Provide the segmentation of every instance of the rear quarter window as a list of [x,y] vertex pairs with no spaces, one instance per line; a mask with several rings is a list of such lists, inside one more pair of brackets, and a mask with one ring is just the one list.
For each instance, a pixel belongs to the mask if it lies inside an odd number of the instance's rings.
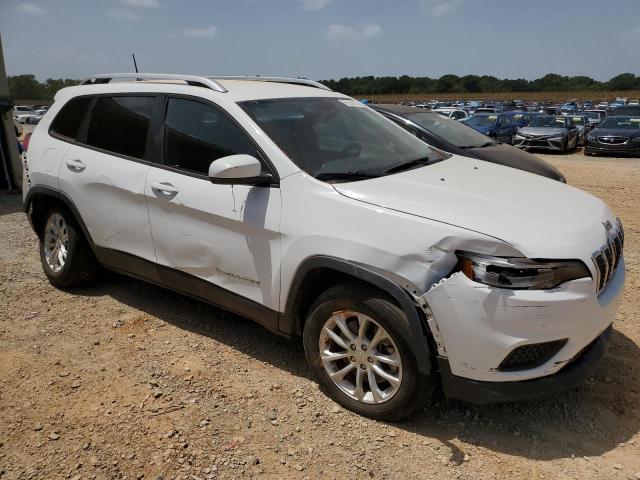
[[75,98],[67,102],[62,108],[53,121],[51,125],[50,131],[54,133],[68,138],[74,140],[78,140],[78,133],[86,112],[91,102],[92,97],[82,97],[80,98]]

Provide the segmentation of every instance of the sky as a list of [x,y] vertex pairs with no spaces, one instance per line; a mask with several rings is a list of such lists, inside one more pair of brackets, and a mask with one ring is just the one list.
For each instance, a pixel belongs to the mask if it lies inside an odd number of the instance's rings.
[[505,78],[537,78],[551,72],[566,75],[587,75],[601,81],[623,72],[640,74],[640,0],[94,0],[0,0],[0,29],[8,75],[33,73],[41,80],[48,78],[83,78],[95,73],[133,72],[131,53],[135,52],[140,71],[149,72],[202,74],[300,76],[319,80],[352,76],[406,75],[437,77],[446,74],[485,74]]

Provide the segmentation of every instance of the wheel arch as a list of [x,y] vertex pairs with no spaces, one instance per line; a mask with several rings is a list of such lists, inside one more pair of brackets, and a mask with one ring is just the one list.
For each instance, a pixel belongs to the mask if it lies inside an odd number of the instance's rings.
[[304,326],[304,322],[309,308],[318,295],[335,284],[350,281],[358,281],[388,295],[404,313],[408,322],[411,336],[408,340],[412,347],[420,368],[428,371],[431,367],[431,354],[429,346],[429,333],[425,317],[408,292],[418,293],[416,287],[401,277],[390,272],[356,262],[331,256],[314,256],[308,258],[298,267],[291,284],[285,305],[285,311],[279,316],[279,331],[290,337],[300,337]]
[[42,233],[41,225],[44,220],[44,216],[50,208],[57,205],[67,209],[73,216],[80,226],[83,234],[95,254],[94,244],[89,232],[77,208],[73,202],[68,196],[61,192],[52,188],[44,186],[34,186],[29,191],[24,199],[23,210],[28,216],[30,223],[39,239]]

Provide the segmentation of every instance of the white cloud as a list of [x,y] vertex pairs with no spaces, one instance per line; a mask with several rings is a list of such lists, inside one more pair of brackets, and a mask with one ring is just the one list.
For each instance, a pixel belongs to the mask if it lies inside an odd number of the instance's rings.
[[139,8],[155,8],[160,6],[159,0],[119,0],[130,7]]
[[186,29],[182,31],[182,36],[189,38],[213,38],[217,33],[217,28],[214,26],[207,26],[209,27],[196,28],[198,27],[190,28]]
[[131,21],[133,20],[137,20],[140,18],[138,14],[132,10],[124,9],[114,9],[108,12],[110,16],[118,19]]
[[330,25],[327,30],[327,37],[332,40],[358,40],[370,38],[380,35],[382,31],[381,27],[374,23],[368,23],[361,26],[357,26],[337,24]]
[[302,5],[305,10],[314,11],[320,10],[326,7],[332,0],[298,0]]
[[25,13],[39,15],[45,14],[45,10],[41,7],[34,3],[26,2],[28,3],[23,3],[19,5],[18,4],[18,9]]
[[462,2],[462,0],[419,0],[419,3],[423,10],[431,15],[436,16],[442,16],[451,13],[457,9]]

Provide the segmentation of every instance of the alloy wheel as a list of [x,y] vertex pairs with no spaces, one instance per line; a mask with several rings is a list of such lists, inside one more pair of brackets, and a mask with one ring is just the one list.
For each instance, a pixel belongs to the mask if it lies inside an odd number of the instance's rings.
[[334,313],[324,324],[319,337],[319,349],[321,361],[330,379],[346,394],[353,399],[368,404],[379,404],[390,400],[398,391],[402,382],[402,361],[397,346],[387,331],[377,322],[368,316],[352,310],[342,310]]
[[63,217],[58,213],[54,213],[49,218],[45,227],[44,242],[44,251],[46,263],[54,273],[58,273],[64,266],[68,255],[69,239],[67,225]]

